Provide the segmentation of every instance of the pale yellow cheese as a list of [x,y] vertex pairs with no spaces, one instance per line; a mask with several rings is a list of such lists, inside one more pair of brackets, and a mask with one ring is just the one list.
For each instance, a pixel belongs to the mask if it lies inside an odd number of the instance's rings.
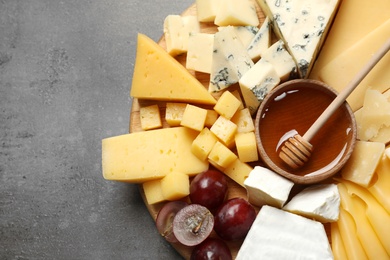
[[222,143],[229,147],[233,144],[234,144],[234,137],[237,131],[237,125],[232,122],[226,118],[222,116],[219,116],[215,123],[214,123],[210,129],[210,131],[214,133]]
[[144,130],[149,130],[158,128],[162,127],[162,123],[159,108],[157,104],[153,105],[152,105],[140,108],[140,116],[141,128]]
[[385,154],[388,159],[390,160],[390,147],[387,147],[385,150]]
[[352,153],[350,158],[342,169],[341,174],[344,179],[348,180],[363,186],[368,187],[370,183],[376,169],[383,154],[385,147],[383,143],[373,142],[360,141],[358,140]]
[[253,2],[249,0],[223,0],[219,4],[214,23],[219,26],[226,26],[230,25],[235,26],[259,26],[259,20],[257,15],[255,6]]
[[250,112],[248,108],[244,108],[236,112],[236,114],[232,117],[231,121],[237,125],[237,133],[241,133],[252,132],[255,130],[253,119]]
[[188,45],[188,49],[186,59],[186,68],[205,73],[211,73],[212,61],[213,50],[214,40],[214,34],[198,33],[193,33],[189,35]]
[[[336,89],[338,92],[342,91],[352,79],[363,67],[369,60],[374,53],[387,41],[390,34],[390,19],[389,19],[379,27],[367,35],[355,44],[324,66],[319,73],[319,79]],[[347,100],[354,112],[361,107],[362,107],[365,93],[368,88],[371,88],[383,92],[389,88],[390,76],[388,69],[390,65],[390,53],[387,53],[376,65],[357,87],[349,96]]]
[[218,6],[221,0],[196,0],[196,4],[198,21],[203,22],[214,22],[215,18],[218,8]]
[[210,127],[214,124],[217,119],[218,119],[219,115],[214,109],[207,109],[207,114],[205,122],[205,127]]
[[204,171],[208,169],[208,162],[200,160],[191,152],[191,144],[199,132],[183,127],[175,127],[128,134],[107,138],[102,140],[102,161],[103,177],[108,180],[138,183],[161,178],[170,172],[177,171],[193,175]]
[[221,168],[225,168],[227,167],[237,159],[237,156],[228,148],[223,144],[221,142],[217,141],[214,145],[210,152],[208,156],[208,158],[215,166],[215,164],[221,167]]
[[214,146],[218,139],[207,127],[205,127],[194,140],[191,146],[191,150],[193,154],[201,160],[206,160],[210,152]]
[[238,158],[226,168],[222,170],[223,172],[238,184],[243,187],[245,188],[244,182],[247,177],[248,179],[248,177],[250,173],[253,169],[249,164],[242,162]]
[[136,98],[145,99],[195,103],[215,105],[216,99],[211,95],[205,87],[176,60],[167,53],[162,47],[146,36],[142,34],[138,34],[137,52],[131,89],[131,96]]
[[142,185],[146,200],[149,205],[150,205],[165,201],[166,200],[162,192],[161,184],[161,180],[159,179],[155,180],[153,180],[145,182]]
[[190,104],[187,104],[185,111],[184,111],[182,119],[180,123],[181,126],[184,126],[197,131],[201,131],[204,127],[205,122],[207,115],[207,110]]
[[238,155],[239,159],[243,162],[253,162],[259,160],[258,156],[256,140],[255,133],[253,132],[248,132],[246,133],[237,133],[235,137],[235,142]]
[[228,119],[231,119],[238,109],[242,104],[231,92],[227,91],[225,91],[220,97],[217,102],[213,109],[221,115]]
[[173,171],[173,172],[168,173],[165,177],[161,179],[161,188],[163,196],[165,199],[171,201],[178,200],[189,195],[190,191],[190,184],[189,177],[187,174],[180,172]]
[[165,119],[167,123],[171,126],[179,126],[181,122],[184,112],[185,109],[187,105],[186,103],[175,103],[167,102],[166,105]]
[[[384,154],[381,159],[375,171],[373,178],[372,185],[368,189],[370,192],[387,211],[390,214],[390,177],[390,159]],[[387,148],[385,151],[389,152],[390,148]]]
[[332,250],[334,257],[335,260],[343,260],[347,259],[347,255],[345,249],[340,233],[339,228],[337,222],[333,222],[330,224],[331,228],[331,244]]
[[388,257],[387,253],[382,245],[365,214],[365,206],[363,201],[359,197],[349,195],[346,187],[341,182],[337,185],[339,190],[341,203],[341,207],[345,210],[349,212],[354,221],[356,228],[356,234],[366,254],[369,259],[385,259]]
[[239,108],[239,110],[244,109],[244,107],[242,99],[239,91],[238,90],[234,90],[230,92],[239,100],[241,104]]

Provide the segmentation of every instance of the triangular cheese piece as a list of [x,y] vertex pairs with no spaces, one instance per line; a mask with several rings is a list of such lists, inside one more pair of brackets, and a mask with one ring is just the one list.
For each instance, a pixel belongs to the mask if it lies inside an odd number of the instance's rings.
[[130,95],[135,98],[156,100],[173,101],[182,101],[192,103],[209,104],[213,105],[216,104],[216,100],[208,91],[190,72],[186,70],[184,66],[171,56],[160,46],[148,37],[142,34],[138,34],[137,51],[132,84]]
[[257,0],[261,8],[270,19],[272,23],[275,32],[279,38],[283,40],[290,53],[294,58],[297,64],[299,73],[301,78],[307,78],[328,31],[338,7],[340,0],[296,0],[292,1],[288,0]]

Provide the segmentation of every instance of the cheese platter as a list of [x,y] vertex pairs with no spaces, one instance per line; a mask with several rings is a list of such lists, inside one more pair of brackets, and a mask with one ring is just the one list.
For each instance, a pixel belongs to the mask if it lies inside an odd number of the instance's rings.
[[[174,128],[165,116],[167,112],[168,103],[175,102],[194,104],[200,108],[207,110],[212,110],[224,91],[212,91],[211,95],[215,100],[215,104],[213,101],[207,102],[200,102],[184,98],[180,99],[164,100],[157,98],[148,98],[137,93],[133,95],[132,105],[130,115],[129,134],[142,133],[146,131],[142,121],[144,108],[148,108],[153,106],[157,107],[157,112],[152,112],[158,114],[161,121],[157,125],[156,129],[165,129]],[[375,176],[377,184],[370,180],[362,184],[365,188],[374,187],[372,193],[381,206],[387,195],[380,195],[381,188],[388,184],[389,178],[385,173],[389,163],[389,158],[386,158],[389,148],[385,145],[389,143],[385,132],[382,143],[376,153],[380,155],[373,166],[373,173],[371,177]],[[110,176],[106,167],[109,163],[104,161],[108,161],[106,154],[109,154],[108,144],[103,143],[103,174],[106,179],[120,181],[139,183],[140,192],[149,211],[155,221],[161,208],[166,204],[167,200],[151,204],[148,200],[144,184],[152,179],[142,179],[132,180],[116,178],[115,173]],[[327,221],[322,223],[329,245],[333,250],[333,254],[336,258],[350,249],[349,245],[344,245],[344,247],[339,247],[340,236],[346,237],[344,223],[334,224],[335,220],[332,220],[332,224]],[[248,186],[243,185],[244,181],[248,176],[249,173],[239,180],[227,174],[231,178],[227,178],[228,188],[227,199],[237,198],[243,198],[250,201],[247,188]],[[190,75],[194,78],[207,90],[210,86],[210,73],[201,72],[190,69],[186,69]],[[220,27],[211,22],[199,22],[199,32],[212,35],[220,31]],[[232,241],[225,241],[229,248],[233,259],[236,258],[243,244],[244,239]],[[170,244],[186,259],[190,259],[193,247],[184,245],[176,242]],[[261,7],[256,0],[250,0],[254,5],[259,22],[258,28],[267,20],[267,16],[263,10],[266,7]],[[337,184],[338,182],[345,183],[340,179],[349,174],[341,172],[336,175],[337,180],[332,178],[322,181],[321,184],[326,185]],[[309,186],[294,183],[288,198],[290,199]],[[188,61],[186,53],[180,54],[171,54],[175,60],[185,68]],[[186,17],[197,16],[197,5],[193,4],[179,16]],[[251,170],[257,167],[262,167],[266,170],[266,166],[262,160],[260,159],[244,164]],[[241,93],[237,96],[247,102],[243,96],[242,89],[238,83],[229,86],[229,91]],[[163,50],[168,52],[167,40],[164,33],[158,43]],[[280,32],[271,34],[270,45],[277,43],[280,37]],[[389,126],[381,124],[377,131],[386,132]],[[390,213],[383,209],[381,213],[383,217],[390,219]],[[384,93],[384,103],[390,102],[390,97]],[[257,214],[261,210],[262,206],[254,205],[254,208]],[[191,203],[187,195],[179,199]],[[377,235],[379,243],[383,243],[383,235]],[[308,73],[307,66],[302,66],[306,69],[298,72],[302,74]],[[389,254],[385,249],[390,249],[389,245],[385,243],[383,252]],[[219,170],[224,171],[225,167],[213,164]],[[213,231],[210,237],[218,237],[218,234]],[[195,175],[192,173],[188,173],[191,181]],[[354,182],[353,178],[346,177],[346,180]],[[354,166],[349,165],[345,168],[351,167],[355,170]],[[359,244],[361,248],[365,249],[364,245]],[[362,143],[362,147],[370,144]],[[382,207],[388,210],[390,207],[384,206]],[[166,73],[163,68],[161,74]],[[252,110],[252,117],[254,121],[254,114]],[[360,192],[351,192],[351,194],[356,194]],[[162,176],[153,179],[161,179]],[[337,242],[336,246],[331,242]],[[360,193],[365,194],[366,190]],[[311,70],[313,65],[309,65]],[[314,65],[314,70],[318,70]],[[148,154],[147,149],[144,154]],[[160,164],[158,160],[155,164]],[[340,203],[345,203],[344,199]],[[134,75],[137,73],[135,68]],[[116,145],[115,148],[121,147]],[[343,215],[347,214],[343,211]],[[353,233],[358,231],[353,230]],[[107,139],[105,143],[109,142]],[[161,150],[164,148],[157,148]]]

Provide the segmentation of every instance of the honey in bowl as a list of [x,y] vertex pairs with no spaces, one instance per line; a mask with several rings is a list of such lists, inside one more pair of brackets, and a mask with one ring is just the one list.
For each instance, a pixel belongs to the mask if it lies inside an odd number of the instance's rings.
[[260,155],[265,163],[274,171],[290,179],[296,183],[307,184],[315,183],[326,179],[337,173],[349,158],[354,146],[356,137],[356,124],[352,110],[346,102],[337,109],[310,141],[313,146],[313,151],[308,161],[301,167],[297,169],[293,169],[279,157],[279,150],[287,139],[299,133],[303,135],[329,105],[338,93],[322,82],[311,80],[293,80],[280,85],[267,95],[266,99],[262,103],[258,111],[256,118],[256,136]]

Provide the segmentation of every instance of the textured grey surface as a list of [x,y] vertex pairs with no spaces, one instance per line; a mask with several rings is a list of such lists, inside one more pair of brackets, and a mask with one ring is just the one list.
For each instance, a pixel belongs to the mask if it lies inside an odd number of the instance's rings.
[[0,0],[0,259],[180,259],[179,255],[158,234],[135,185],[110,182],[103,180],[101,170],[101,138],[127,133],[131,101],[129,94],[135,55],[137,32],[142,32],[157,41],[162,34],[162,23],[166,15],[182,13],[193,1],[187,0],[134,1],[130,0]]

